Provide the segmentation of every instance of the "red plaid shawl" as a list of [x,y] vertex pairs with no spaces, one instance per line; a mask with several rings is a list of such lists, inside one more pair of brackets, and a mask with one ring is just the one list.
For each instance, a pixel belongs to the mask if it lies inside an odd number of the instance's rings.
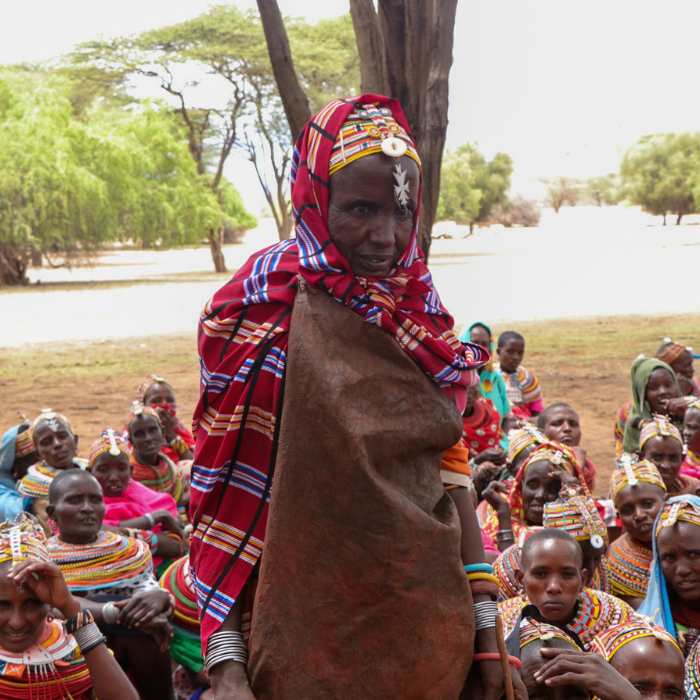
[[334,100],[309,122],[296,143],[292,172],[292,201],[296,224],[296,239],[278,243],[256,254],[208,301],[200,319],[199,344],[201,371],[201,395],[193,421],[196,443],[192,479],[191,511],[193,526],[191,566],[202,622],[202,644],[205,651],[209,636],[224,620],[258,560],[263,548],[284,393],[284,372],[290,320],[299,274],[314,288],[321,289],[359,315],[386,330],[415,361],[462,409],[466,402],[466,387],[479,382],[475,371],[490,359],[480,347],[461,344],[452,330],[454,321],[441,303],[416,241],[417,211],[411,240],[389,278],[356,278],[331,239],[327,226],[330,154],[340,127],[357,104],[375,103],[390,108],[395,119],[408,133],[408,125],[396,100],[366,94],[358,99]]

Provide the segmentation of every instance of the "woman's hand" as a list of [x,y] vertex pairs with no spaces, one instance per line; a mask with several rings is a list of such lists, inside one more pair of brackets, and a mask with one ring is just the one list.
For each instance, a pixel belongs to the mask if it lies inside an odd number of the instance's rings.
[[156,587],[137,592],[134,596],[127,600],[116,602],[115,605],[121,610],[118,622],[127,627],[132,628],[149,622],[154,619],[157,615],[167,613],[170,608],[170,597],[166,591]]
[[256,700],[250,687],[247,675],[247,669],[243,664],[233,661],[227,661],[216,665],[211,669],[210,676],[211,684],[215,700]]
[[502,514],[510,513],[510,505],[506,497],[510,490],[509,486],[501,482],[495,481],[491,481],[488,485],[482,492],[482,498],[490,505],[491,505],[499,516]]
[[163,615],[157,615],[148,622],[138,624],[137,629],[142,632],[151,635],[159,645],[160,651],[169,651],[173,636],[173,629],[167,618]]
[[484,462],[490,462],[495,465],[499,466],[503,466],[507,458],[507,453],[503,450],[499,448],[488,448],[474,458],[474,464],[481,464]]
[[549,687],[576,685],[583,687],[601,700],[640,700],[641,696],[631,683],[619,673],[601,656],[580,651],[551,648],[542,648],[541,655],[549,660],[535,674],[536,681]]
[[160,407],[156,408],[160,421],[164,438],[168,444],[178,436],[175,430],[175,420],[172,414],[167,409]]
[[80,603],[70,592],[59,567],[54,562],[42,562],[35,560],[27,559],[10,568],[6,577],[15,582],[18,586],[23,585],[27,586],[41,601],[58,610],[67,618],[71,617],[81,611]]
[[576,486],[580,485],[578,479],[567,471],[560,465],[550,464],[550,468],[548,476],[551,480],[560,481],[561,487],[568,486]]
[[670,415],[676,416],[680,418],[684,417],[688,407],[686,400],[682,397],[678,398],[673,398],[668,401],[665,406],[667,414]]
[[178,535],[184,542],[184,526],[179,519],[174,516],[168,511],[164,509],[161,509],[151,514],[155,522],[156,523],[161,525],[163,529]]
[[[483,700],[500,700],[505,697],[505,687],[504,676],[500,661],[482,661],[476,663],[481,679],[483,693],[478,696]],[[527,691],[519,674],[511,663],[510,667],[513,686],[514,694],[516,700],[528,700],[528,696]]]
[[472,475],[472,482],[477,493],[480,496],[485,486],[495,480],[502,469],[500,468],[490,462],[484,462],[477,466]]

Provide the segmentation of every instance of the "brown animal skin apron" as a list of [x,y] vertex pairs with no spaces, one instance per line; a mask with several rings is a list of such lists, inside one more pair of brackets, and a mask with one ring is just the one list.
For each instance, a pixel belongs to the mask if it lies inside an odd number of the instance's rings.
[[263,558],[252,619],[249,676],[257,700],[367,700],[371,698],[406,700],[457,700],[465,683],[473,651],[474,625],[470,588],[460,560],[460,525],[455,507],[439,476],[442,452],[459,441],[462,420],[454,404],[415,364],[389,333],[369,324],[323,293],[305,289],[303,283],[295,300],[291,324],[281,433]]

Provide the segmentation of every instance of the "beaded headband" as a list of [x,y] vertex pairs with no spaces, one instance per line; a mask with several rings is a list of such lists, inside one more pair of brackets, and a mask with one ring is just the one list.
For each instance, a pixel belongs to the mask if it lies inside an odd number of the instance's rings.
[[692,354],[694,348],[688,347],[674,341],[669,337],[663,339],[664,344],[656,353],[655,357],[668,364],[670,364],[680,357],[686,350]]
[[35,446],[29,431],[28,429],[23,432],[17,434],[15,444],[15,458],[17,459],[25,456],[35,451]]
[[91,445],[89,456],[89,466],[92,466],[97,457],[107,452],[111,455],[116,457],[123,452],[130,460],[132,452],[132,448],[129,442],[111,427],[106,427],[102,432],[101,437]]
[[536,427],[529,423],[525,423],[523,428],[510,430],[508,434],[509,445],[508,456],[508,461],[512,464],[519,453],[525,448],[534,444],[540,444],[547,442],[547,438]]
[[650,422],[643,427],[640,434],[640,451],[646,442],[650,439],[657,436],[664,437],[672,437],[678,440],[682,446],[683,440],[680,431],[669,421],[667,417],[655,414]]
[[639,482],[645,482],[653,484],[662,488],[665,493],[667,489],[664,482],[656,466],[651,462],[647,460],[641,460],[635,455],[627,453],[623,453],[616,461],[617,469],[611,474],[610,498],[614,501],[622,488],[626,486],[637,486]]
[[545,505],[542,524],[546,528],[554,528],[566,531],[578,541],[589,539],[595,549],[601,549],[605,546],[607,537],[607,527],[600,517],[593,499],[582,491],[580,487],[565,486],[561,491],[559,500]]
[[0,524],[0,563],[11,561],[13,566],[25,559],[33,559],[45,562],[51,561],[45,546],[45,537],[43,529],[37,520],[32,516],[22,512],[14,521],[6,521]]
[[348,117],[340,129],[332,150],[329,166],[329,176],[350,163],[364,156],[382,152],[396,158],[406,155],[412,158],[420,167],[421,162],[411,137],[392,116],[391,110],[387,108],[379,108],[371,104],[366,104],[357,107]]
[[528,644],[540,640],[545,642],[554,638],[564,640],[578,650],[579,648],[574,640],[569,637],[564,631],[557,627],[543,622],[539,622],[530,617],[526,617],[521,620],[520,629],[520,649],[524,648]]
[[160,419],[156,410],[149,406],[145,406],[138,402],[134,402],[125,420],[125,429],[128,433],[131,424],[135,418],[143,414],[152,416],[156,418],[160,425]]
[[165,384],[169,386],[171,385],[163,378],[155,374],[150,374],[139,386],[137,390],[137,403],[144,404],[146,395],[149,389],[156,384]]
[[679,521],[687,522],[695,525],[700,526],[700,511],[695,504],[690,501],[685,501],[681,500],[673,503],[665,503],[658,516],[656,530],[655,534],[658,535],[662,528],[672,527]]
[[606,658],[609,662],[619,650],[628,643],[641,638],[652,637],[662,642],[669,642],[682,657],[682,653],[674,637],[667,632],[664,628],[641,619],[637,619],[608,628],[597,636],[603,647]]
[[531,464],[542,461],[549,461],[552,465],[560,466],[570,473],[575,475],[578,463],[573,452],[566,446],[553,440],[546,440],[535,449],[528,457],[521,469],[525,471]]
[[60,423],[63,423],[68,430],[73,434],[74,434],[73,428],[71,422],[62,414],[55,412],[52,409],[48,408],[43,410],[32,422],[27,432],[29,432],[32,440],[37,427],[43,422],[46,422],[52,432],[58,432],[60,429]]

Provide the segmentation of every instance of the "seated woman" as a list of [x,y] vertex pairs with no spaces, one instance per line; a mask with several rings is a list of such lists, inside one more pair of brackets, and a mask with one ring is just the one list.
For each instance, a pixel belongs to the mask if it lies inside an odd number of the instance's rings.
[[612,474],[610,492],[616,508],[620,516],[625,532],[611,543],[606,555],[606,561],[611,584],[611,592],[636,609],[640,608],[647,591],[652,554],[653,527],[657,515],[665,501],[667,491],[665,483],[655,465],[634,455],[623,455],[617,461],[618,468]]
[[694,358],[693,349],[676,342],[669,338],[665,338],[663,346],[660,346],[655,355],[656,358],[668,364],[673,370],[677,377],[681,391],[684,396],[691,396],[698,397],[700,394],[700,389],[697,380],[694,376],[694,369],[693,364]]
[[563,485],[569,484],[573,485],[584,484],[583,474],[573,454],[568,448],[553,441],[549,441],[540,445],[532,452],[518,472],[509,493],[505,496],[503,484],[492,481],[482,494],[484,499],[477,509],[477,514],[482,529],[490,536],[495,538],[499,548],[502,552],[517,541],[523,531],[542,526],[543,511],[545,504],[556,500]]
[[132,478],[154,491],[170,494],[179,505],[182,501],[183,495],[182,476],[174,462],[162,452],[165,442],[158,412],[153,408],[145,406],[134,404],[126,417],[125,430],[133,447],[131,462],[133,467]]
[[26,474],[29,467],[37,462],[39,458],[34,445],[29,435],[29,424],[22,424],[11,428],[3,434],[0,446],[0,522],[13,519],[23,511],[30,511],[32,503],[31,499],[19,493],[17,484]]
[[538,428],[528,422],[524,422],[521,428],[517,428],[510,430],[508,434],[509,444],[508,452],[505,466],[499,475],[499,480],[508,485],[508,487],[512,486],[513,480],[522,465],[537,446],[548,441]]
[[104,508],[101,486],[90,473],[82,470],[65,472],[55,478],[50,488],[47,513],[58,525],[58,534],[47,541],[47,549],[52,559],[60,568],[71,592],[79,598],[82,609],[89,611],[105,634],[116,659],[129,670],[141,695],[150,699],[172,700],[172,681],[168,650],[172,633],[167,617],[171,609],[170,597],[159,586],[153,575],[151,555],[147,543],[101,530]]
[[634,611],[629,605],[609,594],[583,587],[588,572],[583,567],[583,554],[579,544],[570,534],[558,529],[542,529],[532,534],[523,545],[521,557],[522,568],[516,572],[516,577],[525,590],[522,597],[509,599],[499,604],[499,610],[503,619],[504,628],[509,632],[520,624],[521,617],[534,615],[543,621],[561,628],[580,643],[582,649],[592,652],[596,650],[596,636],[609,627],[634,618]]
[[663,416],[655,416],[652,420],[645,425],[640,434],[640,448],[638,455],[641,459],[650,461],[656,466],[665,484],[669,496],[685,494],[696,494],[700,486],[700,480],[680,472],[683,461],[683,440],[678,429]]
[[492,331],[484,322],[477,322],[468,327],[464,326],[459,336],[460,341],[473,343],[482,347],[490,353],[490,359],[488,364],[479,370],[480,383],[479,387],[484,398],[491,400],[494,407],[499,414],[501,420],[500,424],[504,434],[500,443],[502,449],[508,450],[507,426],[506,422],[511,412],[511,406],[508,398],[504,379],[500,372],[495,369],[495,360],[496,354]]
[[509,650],[513,648],[516,635],[519,639],[523,681],[531,700],[589,700],[594,697],[600,700],[640,700],[640,694],[623,675],[599,655],[582,651],[577,642],[560,628],[525,616],[518,630],[514,630],[509,637]]
[[[543,516],[543,527],[560,529],[568,533],[578,541],[583,553],[583,568],[588,572],[584,582],[585,586],[608,593],[611,592],[606,568],[602,560],[607,546],[607,529],[599,514],[594,501],[578,487],[564,486],[561,491],[558,500],[545,505]],[[503,552],[493,565],[495,576],[499,579],[500,601],[522,595],[524,590],[515,573],[522,569],[521,552],[524,537],[522,542],[515,544]]]
[[192,694],[200,688],[209,688],[209,682],[205,672],[201,645],[200,626],[195,592],[190,572],[189,557],[183,557],[169,566],[160,580],[160,586],[174,598],[175,602],[173,621],[173,638],[170,649],[171,658],[184,669]]
[[[51,700],[138,700],[138,694],[106,646],[105,640],[89,613],[82,610],[79,602],[70,592],[57,565],[51,562],[44,545],[43,530],[26,516],[22,521],[0,525],[0,697],[31,700],[38,698]],[[64,617],[65,622],[53,619],[52,610],[56,610]]]
[[589,492],[594,493],[597,470],[594,463],[586,457],[586,452],[580,446],[582,434],[579,415],[568,403],[558,402],[547,407],[538,417],[537,426],[548,439],[556,441],[567,446],[573,451],[581,466]]
[[512,406],[512,414],[524,420],[537,416],[543,409],[542,391],[537,377],[522,365],[525,349],[525,341],[522,335],[514,331],[506,331],[499,336],[497,351],[499,362],[496,366],[504,378],[508,398]]
[[604,630],[598,637],[603,652],[609,664],[630,682],[643,698],[683,699],[685,670],[683,656],[674,638],[658,625],[651,625],[639,618]]
[[165,441],[162,452],[174,462],[193,459],[193,447],[195,443],[193,435],[177,416],[178,405],[172,387],[161,377],[151,373],[138,388],[138,403],[153,408],[157,411],[161,424]]
[[33,500],[32,511],[44,528],[47,535],[51,534],[46,511],[49,487],[55,476],[65,470],[76,468],[85,469],[86,462],[77,458],[78,435],[74,433],[71,423],[64,415],[46,409],[30,424],[29,433],[41,460],[28,468],[27,473],[18,485],[19,493]]
[[685,457],[684,462],[681,468],[681,473],[696,478],[700,478],[700,400],[696,400],[688,406],[684,419],[682,436],[684,441]]
[[632,401],[622,407],[617,415],[614,433],[615,439],[615,454],[617,458],[623,453],[636,453],[639,449],[639,438],[641,430],[652,418],[654,414],[668,416],[673,420],[681,422],[688,403],[683,399],[676,375],[668,364],[657,359],[640,356],[634,362],[631,369]]
[[[178,518],[177,506],[171,495],[154,491],[132,479],[131,446],[124,438],[109,427],[103,430],[101,438],[92,445],[89,460],[89,470],[101,485],[106,509],[103,524],[112,528],[118,527],[128,536],[145,540],[150,546],[157,575],[169,565],[170,560],[179,558],[186,547],[183,525]],[[163,566],[163,559],[168,562]]]
[[669,498],[657,516],[655,526],[652,568],[646,597],[638,612],[647,616],[674,636],[686,657],[690,651],[700,628],[700,499],[692,495],[680,495]]

